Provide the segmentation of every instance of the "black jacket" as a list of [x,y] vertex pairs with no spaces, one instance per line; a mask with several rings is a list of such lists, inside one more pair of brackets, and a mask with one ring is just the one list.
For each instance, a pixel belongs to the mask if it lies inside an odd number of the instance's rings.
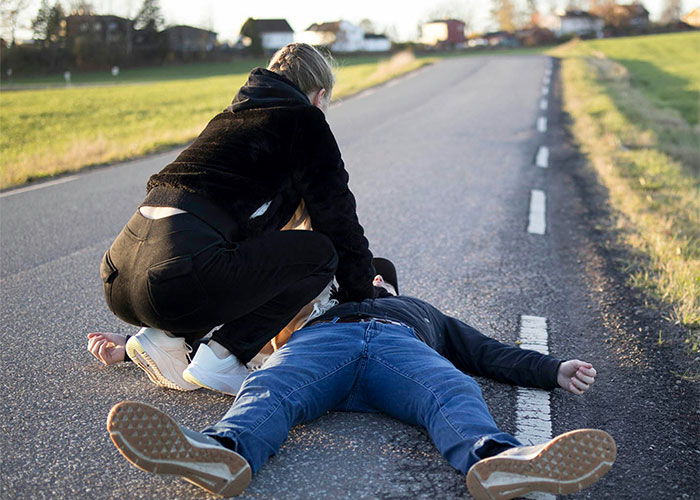
[[[336,277],[348,300],[360,300],[374,296],[372,281],[374,272],[368,243],[357,217],[355,199],[348,187],[348,178],[338,146],[322,111],[312,105],[304,94],[283,76],[261,68],[252,71],[247,82],[239,91],[231,105],[211,120],[199,137],[170,164],[149,179],[147,203],[154,206],[173,206],[187,210],[207,220],[207,213],[225,213],[234,229],[223,231],[240,241],[283,228],[303,199],[315,230],[331,238],[339,257]],[[202,206],[202,199],[215,204],[215,211]],[[270,203],[262,215],[251,217],[257,210]]]
[[426,302],[409,296],[398,296],[388,298],[368,299],[361,302],[341,304],[331,309],[325,314],[311,322],[328,321],[334,318],[363,317],[385,319],[402,323],[413,328],[418,337],[461,370],[469,373],[520,386],[550,389],[558,387],[557,374],[561,360],[535,351],[504,344],[479,332],[465,323],[444,314]]

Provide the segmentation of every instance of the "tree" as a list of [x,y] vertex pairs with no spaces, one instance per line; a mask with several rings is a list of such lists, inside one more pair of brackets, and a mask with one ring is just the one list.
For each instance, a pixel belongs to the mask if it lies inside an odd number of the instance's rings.
[[491,14],[496,22],[500,30],[504,31],[513,32],[515,31],[515,18],[516,14],[515,10],[515,6],[512,0],[493,0]]
[[248,46],[250,51],[253,55],[259,56],[264,54],[264,49],[262,43],[262,38],[258,30],[256,19],[248,18],[244,23],[240,31],[240,35],[250,41]]
[[9,38],[13,46],[15,43],[15,33],[18,26],[19,19],[22,13],[28,4],[28,0],[0,0],[0,36],[3,38]]
[[359,22],[359,27],[363,29],[364,32],[369,34],[373,34],[377,32],[377,28],[374,22],[367,18],[363,19]]
[[537,0],[527,0],[526,5],[526,11],[528,16],[530,17],[538,12],[538,9]]
[[138,29],[153,32],[160,30],[163,26],[165,22],[164,18],[162,14],[158,0],[144,0],[141,8],[134,20],[134,25],[136,29]]
[[681,0],[666,0],[664,3],[664,8],[661,15],[661,22],[666,24],[676,22],[680,20],[682,9],[682,4]]
[[47,31],[51,8],[49,5],[48,0],[42,0],[36,16],[32,21],[32,28],[34,35],[34,39],[43,41],[48,40]]
[[42,42],[45,47],[54,44],[60,40],[63,35],[61,23],[65,16],[63,9],[60,3],[56,2],[53,7],[49,7],[48,0],[42,0],[41,6],[36,16],[32,22],[32,29],[34,33],[34,38]]
[[70,12],[75,15],[95,15],[95,10],[94,6],[91,1],[83,0],[71,0],[69,3],[70,8]]

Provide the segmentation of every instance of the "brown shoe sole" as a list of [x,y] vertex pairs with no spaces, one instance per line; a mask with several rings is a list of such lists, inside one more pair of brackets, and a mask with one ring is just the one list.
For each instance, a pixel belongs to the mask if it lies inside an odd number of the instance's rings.
[[477,462],[469,471],[467,477],[468,490],[475,500],[507,500],[535,491],[562,494],[574,493],[595,483],[611,468],[616,456],[616,446],[612,437],[602,430],[590,429],[580,429],[557,436],[535,455],[530,458],[501,456],[497,455]]
[[167,415],[158,409],[143,403],[126,401],[113,406],[107,418],[107,428],[113,442],[122,455],[135,466],[147,472],[178,475],[211,493],[227,497],[241,494],[249,483],[252,475],[250,467],[245,459],[231,450],[202,443],[193,444],[185,435],[179,425]]

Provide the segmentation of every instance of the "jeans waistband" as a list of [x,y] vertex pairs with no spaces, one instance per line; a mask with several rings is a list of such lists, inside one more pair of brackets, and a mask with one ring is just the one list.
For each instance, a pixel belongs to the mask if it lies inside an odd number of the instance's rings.
[[409,327],[403,323],[383,318],[378,318],[369,316],[355,315],[340,318],[326,319],[321,319],[310,322],[307,326],[311,326],[316,324],[329,323],[362,323],[374,321],[378,323],[396,325],[396,326]]
[[162,206],[169,206],[187,211],[213,228],[227,240],[233,242],[239,239],[239,227],[233,216],[208,199],[196,193],[162,186],[157,186],[150,190],[141,205]]

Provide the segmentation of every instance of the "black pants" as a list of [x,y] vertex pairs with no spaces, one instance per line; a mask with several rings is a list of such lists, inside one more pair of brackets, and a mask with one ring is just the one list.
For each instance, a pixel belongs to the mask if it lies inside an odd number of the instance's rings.
[[272,338],[284,328],[302,308],[321,292],[333,277],[337,266],[337,255],[330,239],[319,233],[307,231],[281,231],[238,242],[227,241],[220,233],[191,214],[181,214],[155,220],[145,218],[137,211],[105,254],[100,269],[107,303],[112,312],[124,321],[139,326],[150,326],[184,337],[190,343],[203,336],[215,326],[224,325],[211,337],[246,363]]

